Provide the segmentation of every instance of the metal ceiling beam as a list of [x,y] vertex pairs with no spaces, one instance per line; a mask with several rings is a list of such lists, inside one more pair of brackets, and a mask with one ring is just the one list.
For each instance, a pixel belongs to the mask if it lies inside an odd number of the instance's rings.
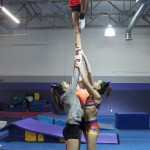
[[[68,0],[48,0],[42,1],[44,0],[39,0],[32,2],[25,0],[21,2],[13,0],[10,4],[7,0],[5,0],[5,4],[3,5],[6,5],[12,9],[18,16],[20,13],[20,17],[22,20],[23,24],[20,25],[20,27],[12,27],[15,28],[21,28],[26,25],[27,28],[48,28],[46,27],[53,28],[61,27],[64,28],[70,28],[70,26],[72,26],[71,14],[68,10]],[[127,26],[129,21],[131,17],[133,17],[137,9],[137,5],[135,4],[135,0],[91,0],[91,6],[86,15],[87,27],[91,27],[96,26],[94,27],[106,26],[108,22],[108,18],[110,17],[110,19],[113,23],[113,26]],[[144,22],[146,27],[150,25],[148,22],[150,16],[150,12],[148,11],[144,16],[143,20]],[[47,11],[45,15],[44,11],[44,7],[41,6],[48,3],[51,6],[49,12]],[[103,3],[107,8],[101,11],[99,8],[103,7]],[[112,11],[110,15],[110,5],[113,9],[114,7],[113,12]],[[5,20],[3,19],[8,19],[3,16],[0,16],[0,19]],[[47,23],[48,24],[40,23],[41,21],[46,21]],[[36,11],[35,9],[34,11],[32,7],[37,7]],[[145,25],[142,23],[141,22],[141,26]],[[39,18],[39,25],[37,22]],[[119,1],[120,5],[117,5]],[[136,25],[140,26],[140,23]],[[35,24],[33,23],[35,20]],[[100,20],[102,19],[103,21]],[[61,26],[59,25],[62,24]]]

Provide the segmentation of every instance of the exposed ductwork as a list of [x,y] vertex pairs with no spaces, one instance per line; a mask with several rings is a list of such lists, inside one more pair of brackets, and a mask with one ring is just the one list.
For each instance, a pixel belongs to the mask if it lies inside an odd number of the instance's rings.
[[144,12],[146,9],[148,5],[149,4],[142,4],[141,6],[135,14],[129,24],[126,31],[126,38],[124,39],[129,40],[133,39],[131,37],[131,31],[138,20]]

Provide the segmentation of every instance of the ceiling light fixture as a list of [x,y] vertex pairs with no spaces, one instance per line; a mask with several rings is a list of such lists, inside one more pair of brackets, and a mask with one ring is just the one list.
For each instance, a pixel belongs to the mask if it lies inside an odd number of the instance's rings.
[[21,22],[8,10],[4,7],[0,5],[0,7],[4,13],[8,15],[12,20],[18,24]]
[[108,26],[105,31],[104,36],[111,37],[116,35],[115,32],[114,28],[113,30],[111,23],[110,25],[111,14],[112,10],[112,6],[113,4],[111,2],[111,7],[109,17],[109,21]]
[[105,29],[105,34],[103,35],[110,37],[115,36],[115,30],[113,29],[111,24],[108,24],[108,26],[106,30]]

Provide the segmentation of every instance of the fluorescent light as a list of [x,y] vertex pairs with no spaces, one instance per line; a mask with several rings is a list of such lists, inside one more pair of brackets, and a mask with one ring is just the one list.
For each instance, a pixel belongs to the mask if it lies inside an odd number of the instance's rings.
[[1,7],[0,5],[0,7],[5,14],[6,14],[14,21],[18,24],[21,22],[12,14],[4,7],[3,6]]
[[110,23],[105,31],[105,34],[104,35],[109,37],[114,36],[115,36],[115,30],[113,29],[111,24]]
[[28,34],[23,34],[25,33],[21,34],[0,34],[0,37],[6,37],[9,36],[7,37],[14,36],[23,36]]

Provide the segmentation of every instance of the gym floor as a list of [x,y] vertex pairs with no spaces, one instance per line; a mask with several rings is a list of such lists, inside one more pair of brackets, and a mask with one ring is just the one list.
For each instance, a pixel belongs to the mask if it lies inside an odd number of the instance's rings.
[[[111,116],[103,116],[99,118],[100,122],[101,123],[113,126],[114,128],[112,129],[103,129],[99,132],[108,133],[114,133],[118,134],[119,144],[97,144],[97,150],[149,150],[150,148],[150,129],[122,129],[122,130],[115,128],[115,121],[115,117]],[[65,150],[65,144],[63,143],[52,143],[44,142],[46,143],[32,142],[15,141],[11,141],[1,140],[0,143],[0,150],[27,150],[25,149],[32,150]],[[80,150],[86,150],[86,144],[81,144],[81,146]],[[12,120],[13,121],[12,117],[9,121],[9,124]],[[13,120],[17,120],[16,118]]]

